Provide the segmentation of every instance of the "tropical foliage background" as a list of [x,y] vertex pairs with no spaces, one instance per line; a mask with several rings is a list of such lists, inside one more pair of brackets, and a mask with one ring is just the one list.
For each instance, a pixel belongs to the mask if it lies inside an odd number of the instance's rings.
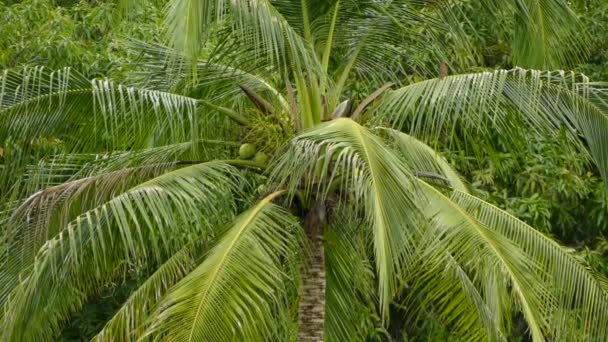
[[[279,70],[259,66],[255,57],[229,50],[234,38],[226,27],[211,27],[216,35],[206,36],[196,26],[204,26],[204,20],[178,30],[175,21],[191,2],[174,0],[168,9],[165,2],[136,2],[27,0],[0,3],[0,69],[6,69],[4,94],[15,94],[29,85],[33,99],[49,90],[26,84],[28,79],[61,87],[62,76],[79,90],[95,79],[101,89],[122,83],[142,89],[169,92],[221,104],[244,113],[254,129],[244,129],[216,111],[204,119],[211,123],[197,127],[206,141],[189,141],[177,122],[167,121],[166,134],[157,133],[157,141],[139,141],[129,126],[132,122],[147,130],[144,109],[124,108],[124,126],[108,126],[124,133],[120,136],[74,127],[72,138],[97,137],[135,153],[79,154],[74,150],[89,151],[101,145],[91,141],[73,143],[68,135],[41,134],[44,122],[28,121],[27,113],[42,113],[55,105],[40,101],[16,112],[26,117],[14,131],[7,129],[9,110],[18,99],[0,100],[2,145],[0,150],[3,247],[2,299],[15,288],[7,269],[27,266],[39,251],[23,249],[19,257],[7,257],[12,251],[6,241],[15,229],[15,217],[23,218],[23,227],[41,225],[56,229],[95,203],[106,201],[146,180],[185,191],[189,196],[208,199],[195,206],[206,209],[204,217],[187,206],[175,208],[200,221],[199,231],[181,230],[182,236],[150,238],[148,242],[171,241],[183,248],[139,245],[136,237],[107,237],[133,244],[124,250],[148,255],[149,264],[120,250],[103,263],[119,265],[98,285],[94,276],[81,275],[80,282],[99,288],[87,297],[68,288],[23,287],[15,302],[2,317],[14,329],[2,337],[15,340],[32,325],[45,332],[61,330],[59,341],[91,340],[123,309],[124,317],[139,318],[137,310],[124,310],[125,302],[145,307],[144,303],[154,306],[159,293],[192,271],[199,256],[190,251],[205,251],[219,239],[223,244],[255,208],[265,215],[251,239],[264,240],[268,249],[284,258],[291,279],[299,277],[294,245],[302,238],[288,221],[303,213],[281,210],[281,199],[259,208],[259,199],[273,196],[267,180],[286,180],[287,175],[260,173],[254,161],[237,160],[239,145],[250,142],[267,154],[280,154],[291,137],[288,122],[269,120],[263,103],[255,103],[237,86],[242,83],[257,91],[256,80],[228,79],[205,63],[192,65],[189,58],[239,61],[233,65],[269,76],[274,84],[282,84],[283,101],[290,102],[282,80],[293,63],[304,69],[315,63],[305,59],[274,60]],[[528,14],[548,20],[544,38],[499,1],[409,1],[413,10],[391,13],[398,18],[387,27],[376,25],[369,32],[334,7],[355,18],[374,3],[365,1],[319,2],[310,1],[313,37],[326,37],[336,12],[336,45],[330,59],[316,62],[337,70],[329,76],[343,89],[343,99],[351,98],[357,105],[387,82],[399,82],[393,89],[438,77],[445,62],[451,74],[477,73],[477,82],[500,82],[500,75],[493,70],[515,68],[574,71],[537,73],[517,69],[509,75],[522,78],[525,87],[531,79],[550,80],[566,88],[583,83],[604,102],[602,81],[608,80],[608,4],[602,1],[538,1],[546,12]],[[602,177],[607,167],[589,134],[580,143],[565,129],[554,135],[541,134],[513,118],[517,131],[466,131],[472,127],[454,125],[441,135],[430,125],[408,131],[437,150],[461,176],[471,193],[522,220],[571,249],[572,258],[600,274],[608,275],[608,190]],[[350,302],[338,293],[327,292],[327,302],[339,309],[326,312],[327,324],[336,328],[325,333],[328,340],[339,340],[351,331],[370,340],[464,340],[486,336],[471,334],[468,317],[484,317],[457,297],[463,289],[432,287],[453,280],[440,270],[445,264],[428,264],[430,271],[417,270],[419,277],[405,281],[411,287],[382,306],[375,282],[374,257],[355,265],[347,262],[349,256],[369,253],[368,236],[357,235],[356,207],[333,213],[340,224],[325,233],[327,281],[356,293],[357,301]],[[303,171],[311,151],[296,147],[319,144],[321,138],[347,142],[358,134],[382,151],[375,134],[395,145],[390,148],[418,151],[412,165],[426,165],[454,181],[449,172],[427,159],[426,149],[407,136],[396,136],[394,131],[369,131],[352,122],[337,120],[301,138],[289,149],[300,158],[275,161],[293,176]],[[65,195],[71,206],[53,211],[49,222],[33,222],[14,213],[27,196],[51,186],[59,186],[58,198],[39,198],[38,208]],[[399,108],[398,91],[387,90],[386,107],[369,105],[367,126],[416,127],[416,122],[399,121],[387,114],[378,118],[370,113],[386,113]],[[566,340],[591,338],[571,314],[539,324],[557,324],[553,329],[541,328]],[[535,336],[524,314],[518,313],[497,325],[507,340],[528,340]],[[308,31],[302,24],[300,1],[271,1],[298,33]],[[459,105],[486,113],[484,107],[501,104],[472,97],[469,103],[450,101],[437,105],[436,114],[447,107],[455,114],[464,115]],[[341,84],[338,75],[354,43],[363,42],[355,72]],[[132,193],[128,198],[136,204],[123,210],[158,209],[152,217],[170,217],[161,204]],[[193,282],[162,304],[170,307],[163,318],[179,317],[178,298],[196,293]],[[45,311],[28,301],[30,296],[48,298],[47,306],[69,314],[51,323]],[[74,92],[59,100],[85,113],[95,105]],[[162,99],[165,112],[192,110],[185,101]],[[30,151],[14,150],[19,134],[37,136]],[[227,234],[217,231],[197,246],[186,244],[215,226],[223,226]],[[273,334],[294,336],[295,324],[273,325]],[[495,293],[501,305],[490,306],[511,313],[509,293]],[[579,22],[560,19],[558,3],[571,8]],[[100,260],[74,259],[78,266],[93,271]],[[409,95],[414,97],[436,89],[424,82]],[[233,161],[233,165],[211,161],[203,168],[190,161],[207,161],[210,157]],[[261,92],[271,108],[284,105],[271,94]],[[440,190],[428,191],[441,200],[442,181],[426,179]],[[464,194],[453,198],[465,207],[476,201]],[[268,230],[281,231],[292,239],[276,241]],[[317,40],[314,49],[322,60],[326,41]],[[156,177],[170,171],[177,177],[165,184]],[[277,312],[272,307],[270,317],[293,317],[294,312]],[[42,285],[56,281],[54,273],[37,279]],[[118,214],[115,224],[123,226],[131,213]],[[154,93],[135,93],[144,101],[155,101]],[[174,161],[188,159],[190,164],[175,170]],[[29,236],[20,240],[35,245],[41,236]],[[93,185],[86,182],[92,175],[103,175]],[[413,108],[433,113],[432,104]],[[436,5],[435,3],[452,3],[458,11]],[[199,179],[200,183],[180,183],[179,179]],[[256,262],[252,255],[242,254],[243,261]],[[391,160],[384,167],[394,171],[397,164]],[[462,259],[481,251],[463,251]],[[211,191],[232,186],[234,192]],[[578,71],[588,76],[592,83],[585,83]],[[439,85],[459,82],[448,77]],[[225,216],[237,217],[226,227]],[[379,52],[387,42],[395,48]],[[426,300],[407,293],[425,293]],[[338,322],[348,315],[350,326]],[[95,101],[113,103],[101,95]],[[167,326],[150,324],[160,332]],[[266,62],[274,56],[255,56]],[[116,319],[115,332],[124,329]],[[78,146],[65,155],[66,146]],[[179,325],[178,319],[166,319],[171,324]],[[339,236],[354,236],[346,242]],[[424,21],[428,17],[441,22]],[[62,298],[80,298],[63,302]]]

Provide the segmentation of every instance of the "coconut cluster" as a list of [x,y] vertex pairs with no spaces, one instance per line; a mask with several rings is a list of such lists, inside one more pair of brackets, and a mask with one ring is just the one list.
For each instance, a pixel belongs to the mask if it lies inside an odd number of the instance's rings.
[[269,157],[263,152],[257,151],[255,146],[253,144],[245,143],[240,146],[239,151],[239,158],[244,160],[248,160],[253,159],[253,161],[259,164],[265,165],[269,162]]

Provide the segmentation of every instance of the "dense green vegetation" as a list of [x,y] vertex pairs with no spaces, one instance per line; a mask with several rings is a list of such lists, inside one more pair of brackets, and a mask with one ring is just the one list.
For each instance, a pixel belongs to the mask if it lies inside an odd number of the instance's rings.
[[[602,340],[608,333],[608,243],[605,239],[608,228],[608,105],[604,81],[608,81],[608,4],[601,1],[515,1],[290,1],[203,2],[175,0],[167,3],[28,0],[0,3],[0,91],[0,257],[1,341],[75,340],[126,341],[140,337],[165,340],[303,340],[324,333],[325,340]],[[557,247],[547,236],[568,247]]]

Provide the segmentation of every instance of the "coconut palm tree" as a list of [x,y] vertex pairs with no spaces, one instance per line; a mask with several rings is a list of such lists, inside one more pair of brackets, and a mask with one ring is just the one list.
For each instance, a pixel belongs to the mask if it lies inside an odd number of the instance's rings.
[[[99,341],[164,340],[262,340],[341,341],[360,340],[389,324],[393,307],[411,323],[422,317],[435,320],[464,340],[507,340],[514,316],[524,318],[532,340],[599,340],[608,335],[608,294],[605,281],[565,248],[508,213],[476,197],[454,168],[434,149],[438,146],[495,146],[499,135],[514,151],[525,144],[523,129],[555,142],[556,148],[576,148],[590,152],[604,178],[608,176],[606,89],[578,74],[515,69],[447,75],[446,66],[458,70],[475,64],[478,55],[471,48],[463,2],[389,1],[205,1],[173,0],[167,7],[167,25],[172,47],[132,43],[142,52],[139,68],[127,86],[107,80],[89,80],[70,69],[24,68],[4,71],[0,80],[0,140],[2,144],[0,301],[3,306],[0,334],[3,341],[51,341],[90,297],[120,281],[146,276],[93,340]],[[555,67],[581,58],[576,20],[562,1],[484,1],[482,7],[491,18],[514,12],[514,19],[496,26],[518,33],[512,43],[515,62],[534,67]],[[362,97],[357,85],[378,89]],[[445,62],[440,76],[430,65]],[[427,79],[401,81],[414,73]],[[362,311],[378,317],[371,324]]]

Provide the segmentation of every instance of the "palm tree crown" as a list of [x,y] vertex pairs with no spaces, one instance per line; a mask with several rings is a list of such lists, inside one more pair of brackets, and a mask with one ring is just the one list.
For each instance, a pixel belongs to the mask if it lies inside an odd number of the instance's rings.
[[[72,69],[23,68],[4,71],[0,79],[0,141],[3,160],[0,183],[1,261],[0,265],[1,339],[5,341],[37,341],[55,338],[75,311],[103,288],[137,275],[147,276],[93,340],[99,341],[164,340],[174,341],[259,340],[345,341],[366,339],[377,326],[388,325],[396,307],[406,320],[431,317],[465,340],[507,340],[514,316],[523,316],[533,340],[599,340],[608,335],[608,293],[605,279],[586,267],[571,252],[508,213],[476,197],[455,169],[433,149],[438,145],[476,142],[492,147],[496,136],[509,136],[513,150],[524,144],[522,128],[553,141],[556,146],[588,150],[604,178],[608,177],[608,123],[605,87],[575,73],[512,69],[446,76],[445,66],[462,71],[480,59],[470,41],[463,1],[269,0],[225,1],[172,0],[167,6],[166,23],[172,46],[130,43],[143,54],[141,68],[125,86],[108,80],[88,80]],[[492,18],[515,13],[497,29],[513,32],[513,62],[541,69],[567,65],[584,57],[578,24],[563,0],[503,1],[484,0],[478,9]],[[354,85],[363,83],[371,91],[362,96]],[[402,81],[410,74],[424,75],[426,79]],[[444,62],[440,78],[432,66]],[[557,139],[564,130],[568,140]]]

